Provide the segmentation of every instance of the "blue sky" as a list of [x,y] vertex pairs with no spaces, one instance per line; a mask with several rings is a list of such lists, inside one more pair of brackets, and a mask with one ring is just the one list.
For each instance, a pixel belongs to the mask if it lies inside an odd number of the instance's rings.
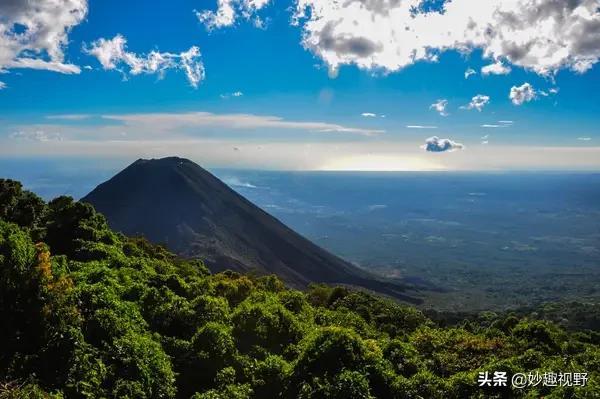
[[[534,15],[525,1],[490,0],[495,9],[471,7],[463,0],[444,2],[406,0],[403,6],[382,0],[369,3],[358,0],[334,7],[321,0],[278,1],[250,0],[193,1],[168,2],[65,0],[62,11],[49,5],[53,19],[41,14],[49,0],[42,0],[37,10],[25,5],[0,5],[0,21],[11,27],[0,31],[0,119],[0,157],[81,157],[130,159],[168,155],[185,155],[205,165],[281,169],[453,170],[474,169],[600,169],[599,127],[600,45],[594,29],[600,22],[597,1],[582,0],[556,11],[550,0],[536,0],[546,15],[511,25],[498,14]],[[471,18],[496,31],[497,36],[484,38],[462,20],[463,7],[467,7]],[[185,69],[184,57],[195,45],[200,51],[188,63],[197,73],[191,76]],[[406,3],[420,7],[418,18],[407,18]],[[152,50],[161,56],[159,67],[150,65],[148,55]],[[42,38],[44,24],[50,25],[57,35]],[[495,64],[495,72],[483,76],[482,67]],[[478,94],[483,101],[478,107],[468,105]],[[441,100],[447,106],[440,112],[431,106]],[[466,69],[476,72],[465,79]],[[453,33],[439,32],[439,25]],[[75,9],[81,18],[71,19]],[[117,47],[117,34],[123,47]]]

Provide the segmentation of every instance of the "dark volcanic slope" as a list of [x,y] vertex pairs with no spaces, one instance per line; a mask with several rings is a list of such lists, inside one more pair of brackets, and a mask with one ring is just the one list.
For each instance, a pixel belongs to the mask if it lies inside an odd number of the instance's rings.
[[401,286],[381,281],[343,260],[324,250],[298,234],[238,194],[214,176],[193,162],[182,158],[171,157],[155,160],[138,160],[84,197],[82,201],[91,203],[95,208],[106,216],[111,227],[128,235],[142,235],[154,242],[164,244],[178,254],[189,257],[201,257],[214,272],[229,269],[240,271],[256,270],[260,273],[274,273],[292,286],[303,287],[312,282],[336,283],[360,286],[413,302],[417,300],[403,295]]

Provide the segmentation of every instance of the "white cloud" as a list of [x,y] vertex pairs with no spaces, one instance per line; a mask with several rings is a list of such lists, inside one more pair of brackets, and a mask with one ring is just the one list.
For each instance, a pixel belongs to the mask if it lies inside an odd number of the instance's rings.
[[63,136],[59,133],[48,133],[44,131],[38,130],[33,131],[18,131],[10,134],[9,138],[16,140],[22,140],[42,142],[55,141],[63,141]]
[[88,119],[92,117],[92,115],[88,114],[60,114],[58,115],[50,115],[46,116],[46,119],[55,120],[63,120],[78,121]]
[[486,95],[483,95],[479,94],[475,96],[474,96],[470,102],[469,104],[459,107],[462,109],[470,110],[475,109],[480,112],[481,112],[486,105],[490,102],[490,97]]
[[469,68],[464,72],[464,78],[467,79],[472,75],[475,75],[476,73],[475,69]]
[[0,70],[6,70],[16,68],[27,68],[45,70],[69,74],[81,72],[79,67],[65,62],[64,51],[68,43],[68,35],[71,29],[83,21],[87,14],[88,9],[87,0],[38,0],[34,1],[4,0],[0,2]]
[[130,127],[140,128],[141,131],[156,130],[164,132],[187,128],[208,127],[214,127],[222,129],[282,129],[303,130],[311,132],[334,133],[345,133],[366,136],[372,136],[382,134],[384,130],[362,128],[345,126],[333,123],[309,121],[291,121],[280,117],[249,114],[217,114],[206,112],[190,112],[188,113],[158,113],[111,115],[104,115],[102,118],[121,122]]
[[377,211],[378,210],[382,210],[388,208],[388,206],[384,204],[373,204],[375,205],[371,205],[367,208],[369,212]]
[[365,112],[361,114],[361,116],[366,117],[377,117],[377,115],[375,113]]
[[105,70],[117,70],[121,72],[125,75],[156,74],[162,79],[167,70],[172,69],[183,70],[191,86],[196,87],[204,79],[205,73],[199,48],[194,46],[187,51],[177,54],[165,52],[152,51],[146,55],[139,55],[135,53],[127,51],[127,39],[118,33],[114,38],[110,39],[101,38],[95,41],[89,46],[84,46],[84,51],[88,54],[96,57]]
[[428,152],[452,152],[458,150],[464,149],[466,147],[462,144],[448,139],[442,139],[436,136],[434,136],[427,139],[425,143],[421,148]]
[[[0,125],[0,148],[3,144],[1,139],[10,137],[12,132],[26,132],[15,134],[13,138],[34,137],[32,132],[43,132],[49,138],[59,137],[48,132],[57,133],[66,142],[81,141],[92,142],[110,141],[119,142],[163,140],[187,140],[210,137],[220,137],[247,140],[249,136],[253,139],[262,137],[298,140],[308,136],[336,135],[338,140],[348,137],[365,142],[361,137],[384,135],[385,130],[345,125],[327,122],[304,120],[291,120],[276,116],[248,114],[197,112],[186,112],[184,113],[155,113],[96,115],[49,115],[44,118],[49,119],[46,123],[10,125]],[[43,140],[44,134],[38,134],[39,138]]]
[[539,90],[538,92],[541,96],[548,97],[552,95],[556,95],[559,91],[559,89],[555,87],[553,88],[551,88],[546,91],[544,90]]
[[220,98],[225,99],[227,99],[233,97],[242,97],[244,94],[240,91],[235,91],[237,92],[220,94]]
[[492,74],[497,75],[505,75],[510,73],[511,72],[511,68],[510,67],[503,64],[501,60],[496,62],[485,66],[481,68],[481,73],[484,77],[485,76]]
[[0,90],[6,89],[7,87],[6,83],[5,83],[1,81],[0,82]]
[[468,53],[475,49],[482,49],[483,57],[496,62],[501,60],[536,72],[542,75],[549,75],[564,68],[583,73],[600,59],[600,13],[597,0],[488,0],[484,1],[462,0],[444,1],[442,12],[427,7],[428,0],[355,0],[341,1],[319,0],[297,0],[293,22],[303,28],[302,44],[325,62],[331,70],[336,70],[342,65],[353,64],[363,69],[397,71],[418,61],[437,61],[440,52],[452,50]]
[[513,86],[510,91],[509,97],[514,105],[521,105],[526,102],[530,102],[536,98],[536,92],[532,85],[528,83],[524,83],[523,85],[519,86]]
[[582,141],[590,141],[593,140],[589,137],[578,137],[577,140]]
[[450,115],[446,112],[446,108],[448,104],[448,100],[444,99],[438,99],[436,102],[430,105],[429,109],[433,109],[437,112],[442,116],[446,116]]
[[235,187],[255,189],[259,187],[248,182],[246,182],[241,180],[237,177],[233,176],[229,177],[226,177],[222,179],[224,183],[232,187]]
[[407,125],[406,128],[413,129],[437,129],[437,126],[423,125]]
[[211,30],[231,26],[235,24],[236,20],[239,16],[247,20],[253,19],[253,24],[258,28],[264,29],[264,22],[260,17],[256,16],[256,12],[260,10],[269,4],[270,0],[217,0],[217,8],[214,12],[210,10],[196,11],[196,15],[200,22],[204,24],[208,30]]
[[486,124],[482,124],[481,127],[484,128],[507,128],[512,126],[512,122],[508,121],[498,121],[498,123]]

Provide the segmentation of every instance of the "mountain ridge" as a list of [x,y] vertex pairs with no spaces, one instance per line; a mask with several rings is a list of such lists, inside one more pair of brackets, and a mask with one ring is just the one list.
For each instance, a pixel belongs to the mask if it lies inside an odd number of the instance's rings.
[[97,210],[105,215],[111,227],[128,235],[140,235],[156,243],[161,243],[183,257],[201,257],[214,273],[228,269],[241,272],[255,271],[260,274],[276,274],[291,286],[301,288],[313,283],[339,284],[362,287],[414,303],[419,303],[421,299],[405,294],[407,286],[397,282],[382,281],[377,277],[328,252],[292,230],[236,192],[216,177],[192,161],[177,156],[158,159],[139,159],[105,182],[99,185],[80,201],[91,203]]

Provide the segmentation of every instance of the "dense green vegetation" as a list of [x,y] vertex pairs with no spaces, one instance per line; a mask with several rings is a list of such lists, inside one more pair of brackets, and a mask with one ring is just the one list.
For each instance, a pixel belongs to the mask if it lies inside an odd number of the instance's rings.
[[[233,399],[252,398],[514,398],[600,398],[600,333],[591,331],[570,332],[549,321],[506,315],[489,314],[448,327],[440,327],[417,310],[374,295],[342,287],[315,286],[306,293],[288,289],[275,277],[242,275],[230,272],[211,275],[200,261],[180,260],[160,247],[110,231],[104,218],[90,206],[62,196],[47,204],[13,181],[0,180],[0,398],[76,398],[80,397]],[[534,372],[589,372],[587,387],[536,387],[524,389],[477,386],[479,371]]]

